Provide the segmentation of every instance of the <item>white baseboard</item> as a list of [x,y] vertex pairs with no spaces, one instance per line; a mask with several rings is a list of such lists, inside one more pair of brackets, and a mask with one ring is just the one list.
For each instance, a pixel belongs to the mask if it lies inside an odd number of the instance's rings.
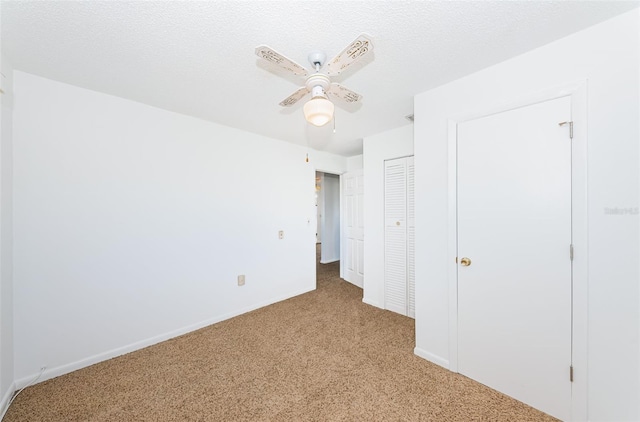
[[12,383],[7,390],[3,396],[0,402],[0,422],[4,417],[5,415],[8,410],[8,406],[10,401],[13,396],[13,395],[17,389],[15,383]]
[[373,301],[365,297],[363,297],[362,302],[369,305],[382,309],[384,308],[378,303],[379,302]]
[[341,260],[338,258],[335,259],[327,260],[320,260],[320,264],[327,264],[339,261]]
[[414,350],[414,354],[420,357],[438,365],[443,367],[449,371],[449,361],[439,356],[433,354],[421,348],[415,347]]
[[363,287],[362,282],[359,283],[355,282],[352,281],[346,278],[341,276],[341,279],[353,285],[362,289]]
[[[38,383],[69,373],[92,365],[113,358],[138,350],[205,327],[240,315],[305,293],[315,290],[315,286],[312,288],[303,290],[280,296],[228,313],[221,315],[162,334],[101,353],[70,363],[46,369],[36,383]],[[39,371],[25,377],[15,380],[15,391],[29,384],[38,375]]]
[[351,282],[353,281],[345,280],[347,281],[355,286],[360,288],[363,289],[363,283],[361,282],[357,283],[359,282]]

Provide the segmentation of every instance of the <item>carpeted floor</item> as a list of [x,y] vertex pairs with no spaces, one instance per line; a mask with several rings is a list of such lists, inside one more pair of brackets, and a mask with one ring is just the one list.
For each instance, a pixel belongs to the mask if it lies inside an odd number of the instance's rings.
[[28,421],[250,421],[551,421],[555,419],[460,375],[451,373],[414,355],[414,320],[362,304],[362,290],[339,279],[337,263],[318,266],[318,289],[314,291],[205,328],[200,330],[30,387],[19,396],[9,410],[3,422]]

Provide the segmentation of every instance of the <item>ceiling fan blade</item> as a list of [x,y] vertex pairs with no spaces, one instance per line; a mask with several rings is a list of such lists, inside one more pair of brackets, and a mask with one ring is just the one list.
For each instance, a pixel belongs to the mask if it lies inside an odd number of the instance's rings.
[[280,106],[287,107],[291,106],[296,103],[301,99],[308,94],[309,90],[305,87],[301,87],[296,91],[288,97],[279,103]]
[[327,66],[327,74],[330,76],[336,75],[340,73],[349,66],[351,65],[373,50],[373,45],[370,37],[365,34],[361,34],[358,38],[351,43],[340,53],[329,62]]
[[362,96],[353,91],[350,90],[341,85],[336,83],[332,83],[327,91],[329,95],[336,97],[348,103],[352,103],[360,101],[362,98]]
[[260,46],[256,48],[255,53],[261,58],[267,61],[277,65],[282,68],[294,74],[294,75],[305,76],[308,74],[308,70],[302,66],[290,59],[286,57],[267,46]]

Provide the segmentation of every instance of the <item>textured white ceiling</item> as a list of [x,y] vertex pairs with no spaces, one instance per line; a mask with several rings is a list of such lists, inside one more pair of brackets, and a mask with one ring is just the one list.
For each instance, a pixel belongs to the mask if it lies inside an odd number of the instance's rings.
[[[475,1],[207,1],[113,1],[2,1],[2,51],[16,69],[264,135],[347,156],[362,153],[362,137],[410,123],[403,117],[412,113],[414,95],[532,49],[638,6],[638,1]],[[306,124],[302,114],[302,101],[292,108],[283,109],[277,104],[304,83],[302,79],[278,76],[279,71],[260,62],[253,52],[256,46],[265,44],[305,66],[308,53],[315,49],[324,50],[330,59],[364,31],[373,37],[375,50],[364,62],[334,79],[365,97],[358,106],[342,107],[336,101],[336,134],[330,127],[316,128]]]

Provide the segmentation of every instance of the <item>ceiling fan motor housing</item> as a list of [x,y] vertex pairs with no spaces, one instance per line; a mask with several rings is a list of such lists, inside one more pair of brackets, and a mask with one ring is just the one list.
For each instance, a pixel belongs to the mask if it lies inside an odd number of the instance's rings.
[[308,90],[312,93],[312,97],[323,96],[330,84],[330,80],[329,77],[321,73],[315,73],[308,77],[306,81],[306,86]]

